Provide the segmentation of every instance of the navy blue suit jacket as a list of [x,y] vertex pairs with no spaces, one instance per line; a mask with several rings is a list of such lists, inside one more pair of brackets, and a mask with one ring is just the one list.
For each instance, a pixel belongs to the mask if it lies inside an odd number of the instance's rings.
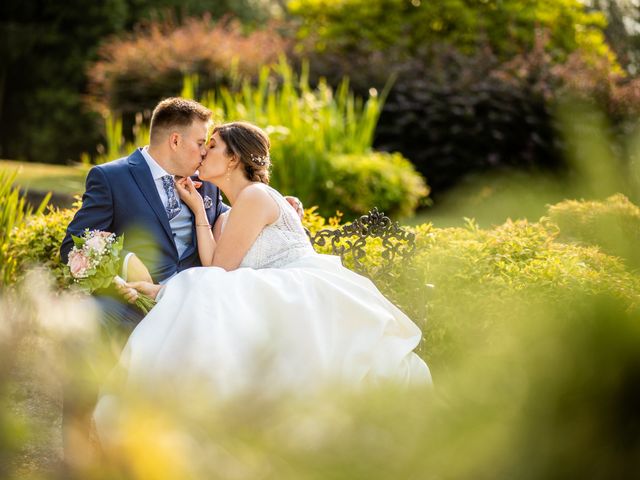
[[[155,283],[165,280],[176,273],[190,267],[201,265],[195,242],[196,236],[195,225],[193,225],[193,243],[179,258],[167,215],[158,193],[149,168],[139,148],[129,156],[91,168],[86,180],[86,190],[82,199],[82,206],[69,225],[60,250],[62,261],[66,263],[70,251],[73,246],[71,235],[81,236],[86,228],[111,232],[119,235],[124,234],[124,251],[135,253],[147,267]],[[219,189],[211,183],[203,182],[199,190],[203,198],[210,197],[211,204],[207,211],[207,216],[212,226],[218,216],[229,208],[222,201]]]

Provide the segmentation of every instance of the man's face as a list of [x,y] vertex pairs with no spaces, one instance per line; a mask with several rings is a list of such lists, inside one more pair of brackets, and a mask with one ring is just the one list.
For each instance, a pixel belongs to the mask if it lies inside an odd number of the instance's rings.
[[196,119],[190,126],[185,128],[181,133],[177,151],[177,160],[176,170],[180,170],[176,174],[182,176],[189,176],[194,174],[207,153],[207,135],[209,122]]

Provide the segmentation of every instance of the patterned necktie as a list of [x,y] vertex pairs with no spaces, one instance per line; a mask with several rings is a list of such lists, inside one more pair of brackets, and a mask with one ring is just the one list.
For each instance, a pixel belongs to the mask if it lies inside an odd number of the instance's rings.
[[170,220],[177,216],[181,209],[181,207],[177,199],[176,194],[174,180],[172,175],[166,175],[161,177],[163,186],[168,199],[167,203],[166,208],[167,215]]

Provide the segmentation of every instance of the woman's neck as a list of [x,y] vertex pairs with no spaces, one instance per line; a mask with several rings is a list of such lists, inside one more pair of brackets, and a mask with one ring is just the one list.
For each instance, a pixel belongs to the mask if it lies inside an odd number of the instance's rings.
[[233,176],[229,182],[225,181],[224,184],[219,186],[222,191],[232,207],[235,201],[242,190],[254,182],[244,177],[237,177]]

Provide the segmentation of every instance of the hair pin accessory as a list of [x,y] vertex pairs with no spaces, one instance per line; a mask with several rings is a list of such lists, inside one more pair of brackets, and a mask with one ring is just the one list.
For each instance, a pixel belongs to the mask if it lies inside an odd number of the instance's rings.
[[259,156],[252,154],[250,154],[252,162],[260,166],[264,166],[268,164],[270,160],[270,156],[268,154],[263,156]]

